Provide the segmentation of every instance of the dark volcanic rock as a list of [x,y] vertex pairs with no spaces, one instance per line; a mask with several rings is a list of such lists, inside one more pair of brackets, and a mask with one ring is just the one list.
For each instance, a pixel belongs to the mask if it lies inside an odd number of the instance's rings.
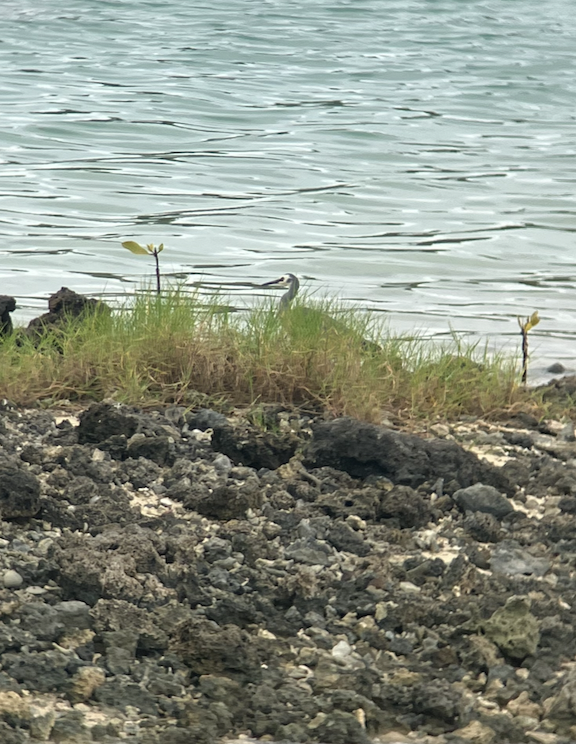
[[8,463],[0,463],[0,516],[4,519],[9,519],[34,516],[40,510],[40,485],[36,476]]
[[257,483],[249,482],[240,485],[236,484],[222,485],[213,488],[205,487],[200,489],[192,487],[182,500],[186,506],[208,517],[225,520],[245,517],[247,509],[259,508],[263,502],[263,495]]
[[166,465],[172,465],[175,459],[174,446],[174,442],[167,436],[157,436],[147,437],[143,436],[142,438],[135,438],[127,447],[127,456],[134,459],[145,458],[161,466]]
[[363,535],[353,530],[347,524],[340,522],[336,522],[330,528],[327,537],[328,541],[338,550],[351,552],[360,556],[364,556],[371,552],[370,547],[363,538]]
[[168,633],[161,627],[162,621],[147,610],[143,609],[128,601],[117,599],[99,599],[94,606],[91,615],[93,619],[94,629],[100,634],[119,631],[127,632],[133,635],[136,647],[141,651],[164,651],[168,645]]
[[16,309],[16,301],[12,296],[0,295],[0,337],[6,336],[11,334],[13,330],[12,320],[10,314],[12,312]]
[[132,706],[143,713],[154,715],[158,713],[156,701],[155,697],[136,683],[132,682],[129,678],[119,675],[107,681],[97,689],[94,696],[96,700],[107,705],[123,708],[127,706]]
[[554,379],[536,389],[541,392],[545,400],[552,400],[561,402],[573,400],[576,396],[576,375],[569,375],[558,379]]
[[258,677],[261,658],[258,645],[247,632],[232,624],[220,626],[213,622],[202,618],[194,618],[183,623],[179,629],[173,646],[194,675],[221,674],[241,679]]
[[37,336],[52,328],[57,327],[75,318],[81,318],[88,313],[101,312],[110,312],[108,306],[101,301],[81,295],[66,287],[62,288],[48,298],[49,312],[30,321],[25,333],[30,336]]
[[393,521],[395,525],[401,528],[420,527],[426,524],[430,518],[430,511],[427,505],[417,492],[408,486],[399,485],[389,491],[382,493],[380,503],[378,514],[379,519]]
[[287,463],[294,454],[299,441],[293,434],[279,434],[268,431],[263,431],[247,424],[241,424],[233,427],[229,425],[215,428],[212,439],[212,446],[215,450],[228,456],[234,463],[257,469],[263,468],[276,469],[281,465]]
[[4,670],[27,689],[42,692],[47,692],[60,688],[67,683],[76,666],[70,656],[59,651],[51,650],[50,651],[29,653],[22,650],[19,654],[5,653],[2,660]]
[[370,475],[383,476],[400,485],[407,485],[414,488],[427,481],[434,481],[442,477],[446,484],[454,480],[462,489],[480,481],[511,494],[513,489],[507,478],[497,469],[483,462],[454,442],[443,440],[431,440],[346,418],[341,418],[316,426],[312,442],[305,448],[305,463],[311,467],[329,466],[346,472],[355,477],[365,478]]
[[[105,402],[94,406],[64,428],[50,411],[1,410],[0,490],[15,476],[30,486],[32,508],[4,493],[14,516],[0,523],[0,743],[23,744],[34,741],[117,744],[211,744],[244,735],[276,743],[364,744],[407,737],[415,743],[547,741],[566,744],[576,729],[574,680],[569,661],[576,658],[576,506],[576,470],[567,449],[554,455],[559,422],[527,434],[520,418],[503,432],[490,423],[454,425],[451,432],[487,455],[495,443],[508,459],[505,470],[519,489],[513,500],[507,478],[451,441],[426,439],[345,419],[318,426],[310,443],[309,418],[271,406],[265,422],[276,432],[283,420],[294,433],[277,436],[211,411],[191,413],[179,408],[146,412]],[[215,452],[199,429],[228,430],[214,441],[230,453]],[[292,453],[308,448],[305,462]]]
[[80,416],[80,423],[78,429],[78,443],[83,444],[98,444],[114,436],[123,436],[129,438],[138,430],[138,419],[124,407],[110,403],[104,402],[95,404],[83,412]]
[[463,522],[463,527],[469,535],[479,542],[496,542],[500,540],[503,534],[498,521],[492,514],[480,511],[476,511],[468,514]]

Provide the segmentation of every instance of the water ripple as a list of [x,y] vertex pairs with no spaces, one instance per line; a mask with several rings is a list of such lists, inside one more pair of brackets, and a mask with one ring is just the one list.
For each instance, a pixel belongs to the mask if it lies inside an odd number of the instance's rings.
[[388,314],[392,326],[403,331],[414,324],[434,337],[454,330],[517,347],[517,317],[538,308],[543,319],[538,331],[540,358],[575,363],[576,269],[574,259],[574,121],[576,17],[568,0],[526,1],[523,8],[480,2],[401,0],[319,0],[312,4],[296,0],[232,0],[224,6],[191,6],[183,0],[155,3],[70,0],[66,3],[4,0],[0,9],[2,28],[0,219],[4,232],[2,292],[18,296],[20,320],[28,319],[43,298],[66,283],[79,291],[121,295],[150,275],[150,266],[121,250],[120,241],[165,242],[165,273],[211,290],[221,285],[247,304],[256,295],[255,284],[286,271],[300,272],[310,290],[331,292]]

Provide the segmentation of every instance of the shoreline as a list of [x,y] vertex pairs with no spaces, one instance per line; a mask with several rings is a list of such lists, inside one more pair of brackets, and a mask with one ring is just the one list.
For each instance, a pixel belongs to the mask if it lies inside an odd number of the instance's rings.
[[0,733],[6,742],[60,741],[149,744],[212,743],[221,739],[356,744],[371,742],[541,742],[559,744],[575,740],[576,718],[571,711],[576,636],[574,629],[576,543],[576,446],[570,426],[522,417],[507,426],[476,420],[430,425],[419,435],[346,418],[316,417],[279,406],[266,407],[265,429],[240,416],[174,407],[148,412],[105,402],[76,413],[18,409],[5,403],[1,413],[2,523],[0,600],[3,654],[0,675]]

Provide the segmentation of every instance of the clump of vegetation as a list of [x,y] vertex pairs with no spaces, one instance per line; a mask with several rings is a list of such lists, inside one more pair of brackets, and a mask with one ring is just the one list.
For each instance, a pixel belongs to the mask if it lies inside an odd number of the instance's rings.
[[[429,417],[453,418],[462,415],[485,415],[512,409],[529,395],[518,384],[515,360],[488,354],[488,350],[462,344],[456,337],[442,347],[424,339],[392,335],[370,315],[332,301],[314,303],[315,312],[309,312],[310,303],[298,298],[289,309],[279,313],[273,303],[266,303],[244,313],[230,313],[217,302],[201,303],[198,296],[171,289],[160,294],[139,294],[132,303],[111,314],[95,314],[48,331],[38,343],[8,337],[0,347],[0,395],[20,404],[69,400],[81,403],[110,397],[129,404],[234,405],[248,406],[272,402],[322,409],[374,421],[391,414],[402,418]],[[326,324],[326,316],[338,321]]]

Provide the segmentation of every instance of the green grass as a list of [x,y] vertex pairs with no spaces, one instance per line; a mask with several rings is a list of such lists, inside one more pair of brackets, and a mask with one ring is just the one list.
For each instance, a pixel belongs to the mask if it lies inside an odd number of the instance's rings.
[[147,293],[137,296],[132,304],[110,314],[100,313],[49,332],[38,344],[17,334],[0,343],[0,395],[18,404],[55,404],[64,400],[81,403],[107,398],[144,406],[162,404],[233,406],[251,406],[273,402],[313,408],[378,421],[386,414],[401,418],[454,418],[460,415],[492,415],[526,404],[529,396],[518,383],[517,361],[459,341],[456,337],[442,346],[425,339],[396,336],[365,312],[334,302],[311,302],[309,298],[297,299],[289,310],[279,313],[276,305],[268,302],[244,313],[228,313],[217,300],[209,305],[176,289],[158,296]]

